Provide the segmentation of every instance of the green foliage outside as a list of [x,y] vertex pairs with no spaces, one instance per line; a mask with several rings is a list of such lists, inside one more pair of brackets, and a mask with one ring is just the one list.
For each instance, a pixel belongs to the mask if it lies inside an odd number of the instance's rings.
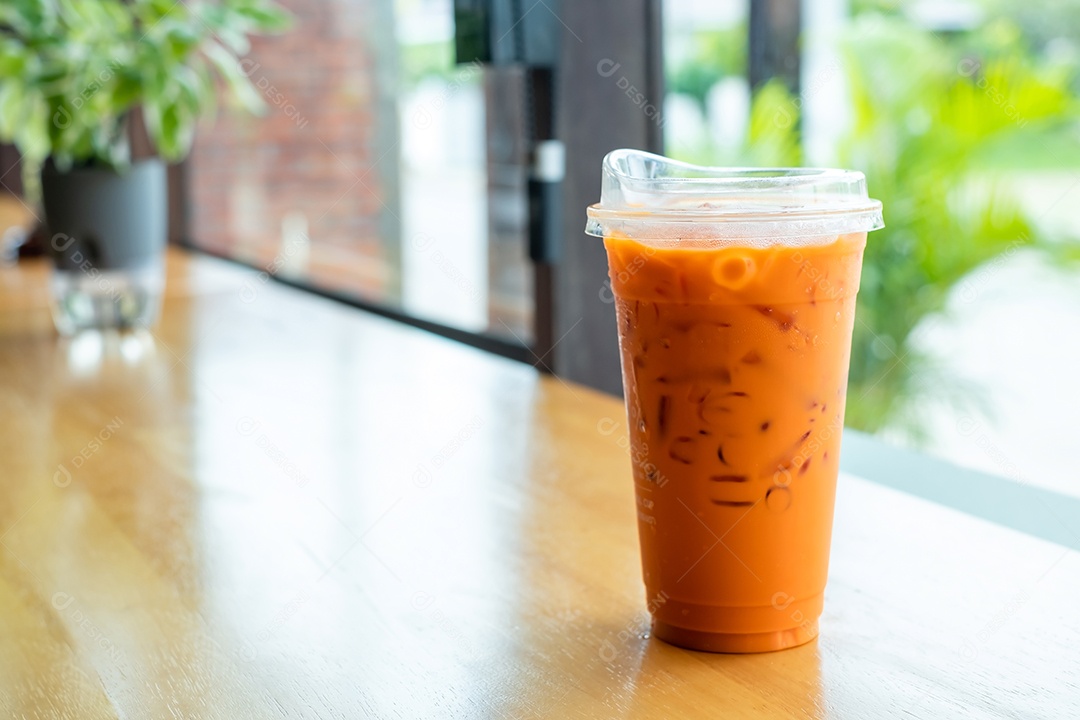
[[51,157],[61,169],[77,164],[101,164],[121,168],[128,162],[127,123],[133,108],[141,107],[150,136],[160,154],[171,161],[183,157],[190,148],[197,121],[215,108],[218,81],[223,81],[232,96],[247,110],[262,111],[264,102],[249,80],[250,68],[240,60],[249,50],[248,35],[281,31],[289,25],[290,16],[270,0],[185,1],[165,0],[10,0],[0,4],[0,139],[17,145],[22,155],[28,187],[35,187],[37,171],[44,159]]
[[[853,350],[848,412],[850,426],[875,431],[891,420],[915,420],[912,404],[935,397],[970,403],[976,394],[962,392],[953,378],[943,377],[911,348],[911,333],[923,318],[942,311],[951,290],[971,271],[1001,255],[1029,245],[1052,250],[1052,239],[1041,235],[1036,222],[1018,203],[1008,184],[1008,171],[1060,151],[1080,117],[1080,106],[1070,89],[1075,69],[1036,61],[1018,30],[1008,20],[998,20],[965,37],[947,39],[915,28],[903,20],[866,15],[854,22],[845,49],[855,113],[854,129],[841,151],[840,164],[863,169],[873,194],[885,204],[887,226],[868,243]],[[906,429],[913,432],[918,424],[908,421]]]
[[685,48],[669,48],[667,52],[679,55],[672,64],[674,66],[667,79],[668,90],[693,97],[704,107],[707,94],[711,87],[722,78],[732,76],[745,76],[747,60],[747,27],[740,24],[729,28],[695,32]]
[[[913,347],[912,333],[923,319],[946,310],[946,300],[964,278],[984,264],[1027,247],[1060,257],[1075,256],[1077,245],[1042,235],[1036,218],[1019,205],[1009,185],[1011,171],[1034,168],[1080,166],[1075,140],[1080,112],[1075,92],[1078,75],[1075,64],[1034,54],[1020,26],[1006,19],[995,19],[970,32],[945,35],[918,28],[896,13],[866,12],[852,20],[840,44],[854,118],[850,134],[843,141],[835,164],[864,171],[873,197],[884,201],[886,228],[873,233],[867,245],[854,339],[847,409],[847,425],[872,432],[887,426],[902,429],[917,441],[919,403],[929,400],[978,405],[978,392],[953,377],[946,377]],[[777,82],[756,91],[745,146],[737,159],[680,150],[686,160],[787,166],[802,164],[796,127],[799,103]]]
[[437,78],[448,82],[452,80],[456,69],[454,44],[447,41],[402,45],[400,50],[401,74],[401,83],[404,88],[414,88],[427,78]]

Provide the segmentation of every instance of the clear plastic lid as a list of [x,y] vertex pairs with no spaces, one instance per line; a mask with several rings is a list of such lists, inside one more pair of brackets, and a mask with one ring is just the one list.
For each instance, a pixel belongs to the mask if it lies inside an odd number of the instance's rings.
[[604,158],[601,202],[589,207],[586,233],[597,237],[616,236],[674,244],[725,244],[738,241],[760,243],[799,244],[817,241],[823,236],[875,230],[884,227],[881,202],[868,198],[864,174],[852,170],[803,168],[720,168],[696,166],[641,151],[624,149],[611,152]]

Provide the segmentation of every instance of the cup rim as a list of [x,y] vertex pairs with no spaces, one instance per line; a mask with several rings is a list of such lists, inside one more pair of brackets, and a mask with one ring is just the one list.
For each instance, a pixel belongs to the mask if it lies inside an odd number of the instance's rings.
[[690,223],[698,227],[716,223],[717,229],[751,233],[759,231],[772,235],[813,234],[820,232],[861,232],[883,228],[882,202],[868,197],[865,176],[860,171],[835,168],[715,167],[696,165],[637,150],[623,149],[610,152],[604,159],[601,201],[588,207],[586,234],[602,237],[614,230],[641,237],[669,238],[686,230]]

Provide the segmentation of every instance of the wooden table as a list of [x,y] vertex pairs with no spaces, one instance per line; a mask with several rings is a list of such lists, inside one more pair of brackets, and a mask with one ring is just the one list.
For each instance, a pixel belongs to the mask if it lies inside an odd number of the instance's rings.
[[30,263],[0,273],[0,716],[17,718],[426,718],[527,717],[1070,718],[1080,716],[1080,553],[853,476],[841,477],[832,566],[820,639],[798,649],[752,657],[691,653],[649,638],[640,573],[629,460],[610,424],[624,422],[620,401],[538,374],[532,369],[271,282],[224,262],[173,252],[165,315],[152,334],[58,339],[49,325],[44,268]]

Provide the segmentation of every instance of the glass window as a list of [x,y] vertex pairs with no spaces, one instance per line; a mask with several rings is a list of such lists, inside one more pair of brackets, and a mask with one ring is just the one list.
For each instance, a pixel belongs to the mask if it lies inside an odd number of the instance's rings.
[[201,129],[188,169],[192,238],[195,244],[305,284],[458,329],[528,342],[532,337],[531,267],[526,257],[524,200],[494,204],[490,199],[516,181],[524,188],[524,167],[492,155],[486,119],[497,83],[479,65],[455,65],[452,0],[407,0],[359,5],[341,0],[306,0],[289,4],[296,16],[294,29],[278,37],[257,39],[244,68],[267,104],[267,115],[256,119],[227,111],[212,125]]
[[747,73],[748,0],[717,2],[701,0],[670,0],[664,4],[664,61],[666,86],[664,140],[667,154],[701,163],[735,164],[746,144],[750,107],[750,91]]
[[1047,0],[1020,3],[997,0],[897,3],[886,0],[802,3],[801,72],[798,94],[773,81],[750,93],[743,68],[746,4],[667,0],[665,56],[669,90],[666,106],[668,150],[677,157],[721,164],[804,164],[853,167],[866,172],[872,195],[884,201],[887,228],[870,236],[865,259],[848,392],[846,425],[1020,482],[1080,496],[1070,430],[1080,424],[1080,374],[1080,339],[1072,330],[1080,317],[1079,222],[1074,209],[1080,200],[1079,104],[1080,76],[1080,21],[1071,6]]

